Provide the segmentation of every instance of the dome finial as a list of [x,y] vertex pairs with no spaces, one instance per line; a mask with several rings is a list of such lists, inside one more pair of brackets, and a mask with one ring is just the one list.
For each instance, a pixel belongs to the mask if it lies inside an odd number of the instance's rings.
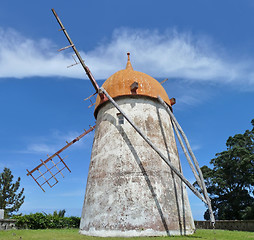
[[131,70],[133,70],[133,68],[130,61],[130,52],[127,52],[128,59],[127,62],[126,69]]

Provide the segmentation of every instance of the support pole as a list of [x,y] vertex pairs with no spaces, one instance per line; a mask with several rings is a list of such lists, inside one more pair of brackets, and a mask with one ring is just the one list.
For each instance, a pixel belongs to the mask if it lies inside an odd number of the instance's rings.
[[159,102],[163,105],[166,110],[175,124],[177,128],[182,136],[186,144],[186,145],[191,157],[192,157],[194,164],[199,175],[201,182],[203,193],[206,200],[206,204],[207,204],[210,216],[210,219],[213,225],[215,224],[215,220],[212,208],[210,199],[208,195],[204,180],[203,175],[195,156],[192,151],[188,140],[184,132],[181,127],[177,121],[175,117],[168,106],[159,95],[158,98]]
[[141,131],[129,118],[123,111],[120,107],[107,92],[102,86],[100,89],[101,92],[105,94],[105,95],[109,100],[124,117],[138,133],[155,151],[173,171],[190,189],[192,192],[206,204],[207,204],[207,202],[204,198],[192,184],[188,181],[174,165],[164,156],[161,152]]
[[183,142],[179,134],[179,132],[178,132],[175,124],[173,120],[172,122],[171,120],[173,128],[177,136],[177,137],[182,149],[189,164],[193,173],[198,184],[202,191],[203,187],[202,189],[201,181],[199,177],[191,160],[188,153],[187,152]]

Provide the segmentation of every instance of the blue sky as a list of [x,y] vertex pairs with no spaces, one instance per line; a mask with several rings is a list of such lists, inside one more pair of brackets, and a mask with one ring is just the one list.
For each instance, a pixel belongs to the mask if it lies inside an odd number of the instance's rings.
[[[88,108],[90,103],[82,100],[95,92],[80,66],[65,68],[73,62],[70,49],[60,53],[56,51],[68,44],[50,9],[55,9],[67,29],[69,34],[100,85],[113,73],[125,67],[127,58],[125,53],[130,51],[133,68],[146,73],[159,80],[170,78],[163,85],[170,98],[175,97],[177,102],[174,106],[174,113],[187,135],[201,166],[209,163],[216,153],[225,150],[225,142],[229,136],[243,132],[251,127],[250,122],[254,117],[254,1],[206,1],[202,0],[190,1],[153,1],[147,0],[131,1],[76,1],[71,3],[67,1],[9,1],[1,2],[0,15],[0,132],[0,172],[5,167],[9,167],[16,178],[21,177],[21,184],[25,189],[26,200],[20,211],[24,213],[43,211],[51,212],[56,209],[67,209],[67,215],[80,215],[84,197],[93,138],[93,133],[89,134],[62,154],[71,170],[71,174],[64,172],[65,177],[52,189],[46,188],[46,194],[38,188],[31,178],[26,176],[26,169],[30,170],[65,144],[66,140],[70,140],[95,123],[93,108]],[[202,202],[189,192],[194,219],[202,219],[205,208]],[[189,170],[184,155],[180,153],[185,175],[192,183],[194,178]]]

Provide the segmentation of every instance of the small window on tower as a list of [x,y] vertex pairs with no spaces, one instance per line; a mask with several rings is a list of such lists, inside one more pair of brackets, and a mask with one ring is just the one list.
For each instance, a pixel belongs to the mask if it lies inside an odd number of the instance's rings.
[[124,118],[122,114],[121,113],[117,113],[118,121],[119,126],[120,125],[124,124]]

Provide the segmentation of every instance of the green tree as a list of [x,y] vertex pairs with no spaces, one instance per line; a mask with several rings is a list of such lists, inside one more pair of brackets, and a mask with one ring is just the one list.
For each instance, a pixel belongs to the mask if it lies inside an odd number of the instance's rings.
[[63,210],[59,210],[57,213],[57,210],[54,211],[53,216],[58,217],[62,217],[62,219],[65,215],[66,211],[64,208]]
[[20,192],[17,192],[20,186],[20,176],[18,179],[14,184],[13,181],[13,176],[10,169],[5,167],[2,173],[0,173],[0,209],[4,209],[5,211],[5,217],[12,216],[13,212],[17,212],[21,206],[24,202],[25,196],[23,195],[24,191],[23,187]]
[[64,209],[62,210],[58,210],[60,211],[55,210],[53,213],[53,214],[48,213],[50,214],[48,214],[45,212],[42,213],[46,216],[49,216],[61,218],[65,217],[66,210]]
[[[211,199],[212,205],[216,219],[225,220],[225,219],[232,220],[239,219],[237,220],[246,219],[254,219],[254,196],[253,198],[254,190],[254,119],[251,121],[252,125],[252,130],[246,130],[244,134],[237,134],[233,137],[229,137],[226,143],[227,150],[216,154],[216,158],[212,159],[210,163],[213,167],[203,166],[201,169],[203,173],[209,195]],[[205,220],[209,219],[208,209],[204,214]]]

